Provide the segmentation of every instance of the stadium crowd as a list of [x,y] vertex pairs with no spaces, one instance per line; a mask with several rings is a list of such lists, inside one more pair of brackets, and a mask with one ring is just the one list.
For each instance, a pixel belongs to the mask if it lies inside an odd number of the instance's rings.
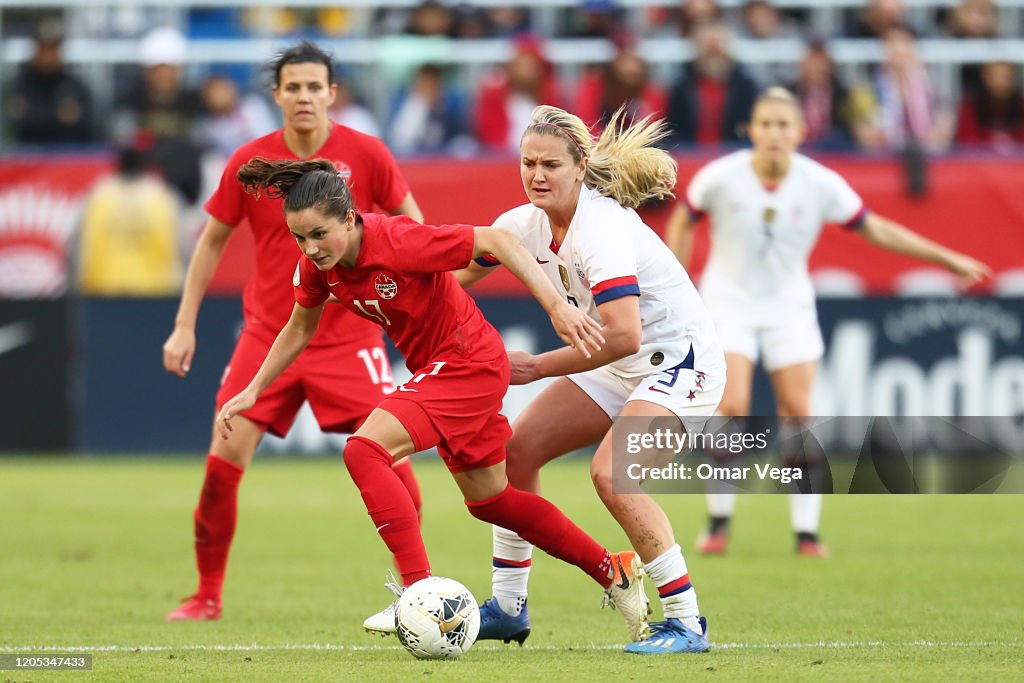
[[[937,65],[922,61],[917,48],[919,38],[984,39],[1020,36],[1018,13],[1003,21],[994,0],[961,0],[958,5],[907,9],[902,0],[873,0],[862,8],[845,10],[837,37],[881,40],[880,60],[866,68],[838,68],[827,41],[815,35],[808,8],[783,10],[767,0],[753,0],[724,9],[712,0],[689,0],[667,7],[620,7],[611,0],[588,0],[552,11],[554,19],[540,22],[530,8],[455,5],[426,0],[417,6],[370,10],[336,7],[283,9],[195,8],[186,11],[182,29],[148,24],[145,14],[128,21],[114,9],[82,30],[96,37],[139,38],[139,64],[122,66],[111,96],[101,103],[78,72],[62,61],[63,26],[56,16],[27,15],[25,21],[5,20],[5,33],[35,36],[29,61],[9,71],[3,98],[4,137],[9,145],[113,142],[152,148],[169,180],[191,204],[198,197],[197,149],[225,152],[278,124],[257,66],[235,64],[190,66],[186,57],[190,40],[268,36],[280,42],[377,37],[383,77],[368,84],[357,65],[342,65],[338,99],[331,113],[337,121],[383,138],[397,154],[514,152],[532,107],[544,103],[566,107],[599,127],[618,106],[629,103],[631,114],[665,116],[672,129],[671,145],[730,145],[745,141],[744,125],[756,93],[770,85],[786,85],[799,96],[808,126],[808,146],[829,149],[891,150],[912,146],[939,153],[956,144],[1012,153],[1024,144],[1024,101],[1019,64],[1003,59],[994,48],[989,62],[956,65],[954,78],[939,78]],[[806,48],[797,62],[744,64],[733,55],[732,37],[748,40],[798,39]],[[488,38],[511,41],[512,58],[491,68],[444,62],[452,41]],[[546,43],[551,39],[608,39],[614,48],[610,61],[579,66],[550,61]],[[682,36],[692,48],[692,57],[653,67],[638,50],[638,39]]]

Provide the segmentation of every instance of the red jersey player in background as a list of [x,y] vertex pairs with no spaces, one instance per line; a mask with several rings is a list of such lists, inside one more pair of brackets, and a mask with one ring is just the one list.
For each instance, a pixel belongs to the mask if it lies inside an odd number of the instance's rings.
[[[256,159],[243,166],[238,176],[248,192],[283,195],[288,226],[303,252],[293,276],[296,305],[252,383],[223,406],[217,426],[230,439],[235,416],[251,408],[274,379],[288,368],[313,338],[330,295],[353,312],[383,327],[406,359],[413,378],[383,399],[346,445],[343,458],[379,534],[390,549],[406,586],[431,574],[413,502],[392,469],[393,462],[436,445],[475,518],[513,530],[553,556],[579,567],[605,588],[617,606],[646,601],[640,579],[631,572],[634,552],[611,554],[540,496],[510,487],[505,472],[505,444],[512,432],[500,411],[512,372],[502,339],[449,271],[466,267],[472,258],[492,253],[520,279],[544,307],[560,337],[585,356],[605,343],[598,323],[564,300],[529,252],[506,230],[458,225],[426,227],[407,218],[355,213],[345,182],[328,161],[271,161]],[[394,604],[364,622],[365,629],[385,634],[395,632]]]
[[[210,216],[192,257],[173,331],[163,347],[164,369],[183,378],[188,372],[196,349],[195,326],[200,304],[234,228],[246,222],[254,235],[257,253],[256,271],[243,294],[244,325],[216,398],[217,409],[249,383],[290,314],[295,300],[288,284],[299,252],[288,233],[280,201],[265,197],[261,199],[245,194],[236,179],[237,169],[257,155],[296,160],[315,156],[329,159],[350,184],[356,206],[364,210],[378,209],[422,220],[421,213],[391,154],[381,141],[330,121],[327,112],[336,95],[330,56],[311,43],[304,42],[282,53],[268,66],[275,73],[274,98],[284,115],[284,128],[239,147],[227,163],[219,186],[205,206]],[[225,567],[237,520],[237,489],[265,431],[284,437],[304,401],[308,400],[322,430],[332,432],[354,432],[383,396],[391,375],[380,329],[334,305],[325,312],[319,333],[302,357],[261,396],[261,400],[236,419],[230,439],[212,438],[199,503],[194,513],[196,557],[200,582],[196,593],[166,617],[169,621],[219,619]],[[405,463],[396,470],[419,509],[419,491],[410,467]]]

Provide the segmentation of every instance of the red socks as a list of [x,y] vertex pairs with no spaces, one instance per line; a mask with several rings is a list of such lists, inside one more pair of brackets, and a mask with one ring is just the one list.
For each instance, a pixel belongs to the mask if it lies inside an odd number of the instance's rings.
[[409,493],[416,511],[418,519],[422,520],[422,500],[419,486],[411,465],[411,458],[407,457],[392,467],[394,471],[401,481]]
[[542,497],[508,486],[502,493],[485,500],[466,503],[471,514],[478,519],[514,532],[526,540],[554,557],[577,566],[605,588],[610,585],[608,551],[573,523],[554,505]]
[[403,584],[407,586],[430,575],[430,567],[420,531],[416,508],[409,490],[393,466],[393,460],[390,454],[378,444],[363,437],[353,436],[348,439],[344,452],[344,462],[364,501],[365,506],[378,532],[393,555],[402,577]]
[[209,453],[207,460],[206,474],[198,505],[194,512],[195,551],[200,578],[197,596],[204,599],[220,600],[228,554],[235,530],[237,518],[237,492],[244,470],[231,462]]

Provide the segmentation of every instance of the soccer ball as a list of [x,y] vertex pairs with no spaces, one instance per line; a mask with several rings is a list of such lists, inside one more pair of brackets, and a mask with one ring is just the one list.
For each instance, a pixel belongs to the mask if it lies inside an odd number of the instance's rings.
[[397,636],[404,647],[414,656],[421,659],[454,659],[468,651],[475,641],[480,630],[480,615],[476,600],[467,588],[453,579],[440,577],[428,577],[417,582],[405,589],[399,599],[396,614]]

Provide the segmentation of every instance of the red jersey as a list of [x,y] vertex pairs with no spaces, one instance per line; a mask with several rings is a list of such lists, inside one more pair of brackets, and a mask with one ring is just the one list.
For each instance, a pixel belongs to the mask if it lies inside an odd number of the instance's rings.
[[338,265],[328,272],[320,272],[308,258],[302,257],[294,273],[295,300],[302,306],[310,308],[320,305],[332,294],[354,313],[383,327],[405,358],[407,366],[414,374],[440,354],[450,353],[480,361],[506,356],[501,337],[449,271],[466,267],[471,260],[474,239],[473,226],[466,225],[424,226],[407,217],[361,214],[363,230],[360,252],[353,268]]
[[[246,285],[243,295],[243,309],[247,327],[253,330],[265,329],[267,338],[272,340],[283,327],[290,316],[295,300],[288,286],[296,258],[301,254],[284,218],[283,200],[262,196],[258,199],[245,193],[236,176],[238,169],[254,157],[294,160],[299,159],[285,144],[282,129],[239,147],[228,161],[218,187],[205,206],[207,212],[216,219],[236,228],[246,219],[254,235],[258,256],[255,273]],[[380,140],[333,123],[327,142],[310,158],[322,157],[332,161],[348,180],[356,209],[394,211],[410,190],[389,150]],[[364,340],[367,335],[379,335],[379,331],[352,316],[340,306],[331,306],[326,309],[313,345],[340,344]]]

